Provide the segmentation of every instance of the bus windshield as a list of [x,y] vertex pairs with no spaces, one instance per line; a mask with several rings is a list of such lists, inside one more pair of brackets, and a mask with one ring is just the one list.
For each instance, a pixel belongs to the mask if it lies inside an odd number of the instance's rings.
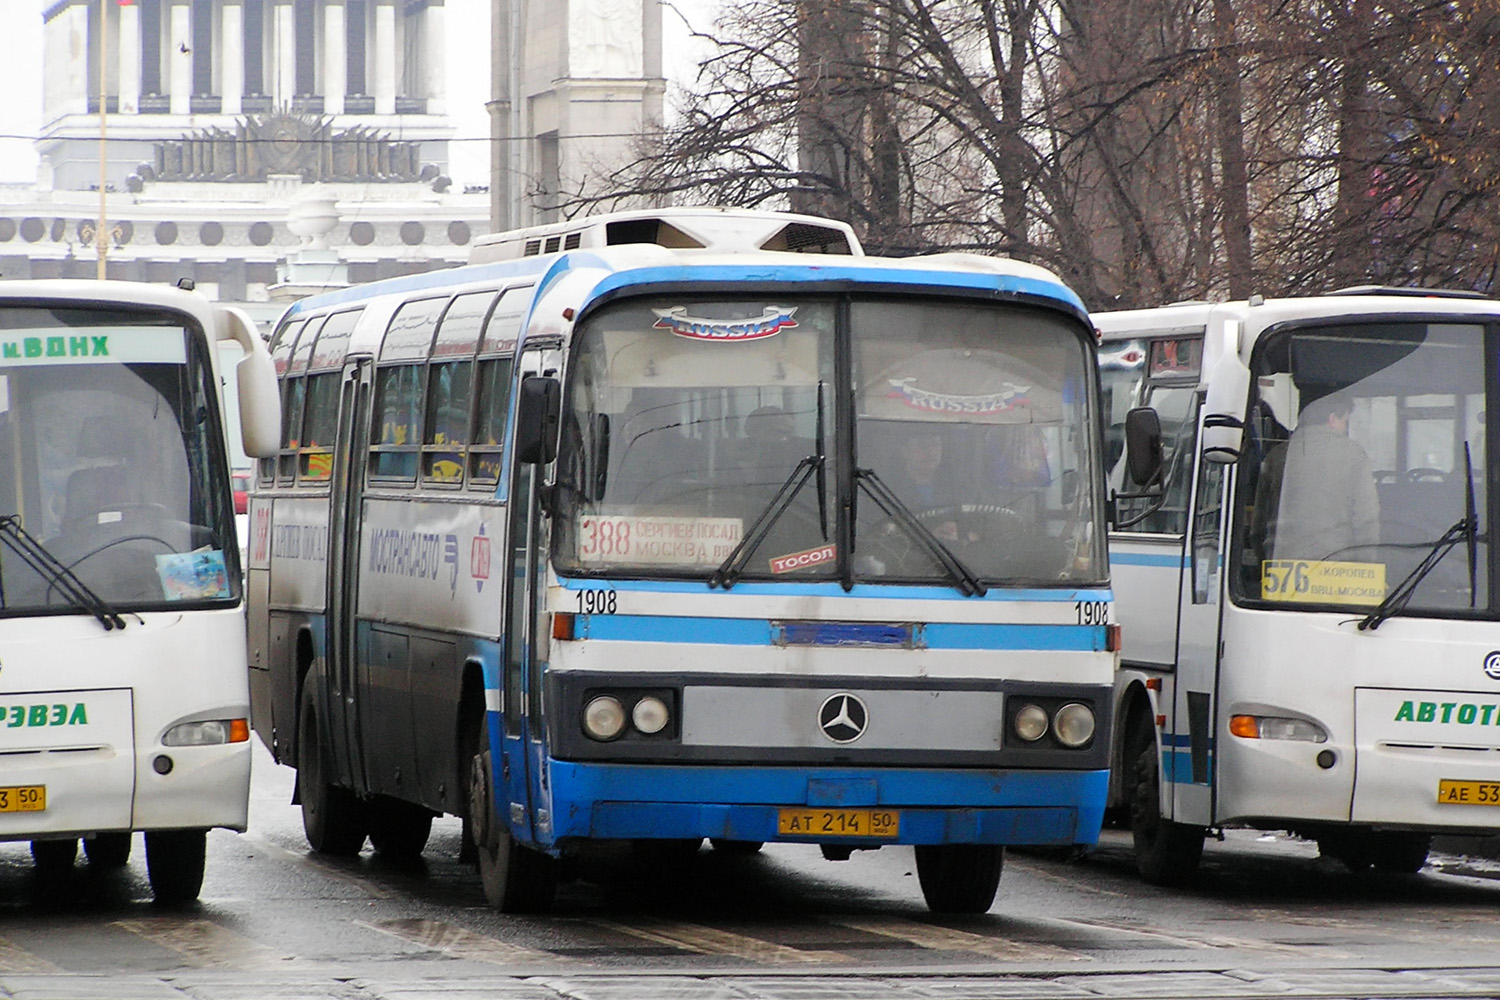
[[1489,608],[1490,551],[1488,529],[1484,328],[1478,324],[1383,322],[1292,329],[1268,337],[1251,362],[1255,378],[1249,445],[1242,456],[1240,508],[1251,515],[1242,527],[1238,597],[1286,608],[1377,606],[1428,558],[1436,562],[1411,580],[1402,608],[1455,613]]
[[[1090,528],[1096,514],[1094,416],[1087,407],[1090,357],[1080,331],[1045,311],[953,300],[785,298],[760,300],[643,300],[607,307],[586,320],[577,332],[559,460],[560,512],[555,559],[560,572],[709,578],[748,536],[744,578],[946,582],[952,575],[938,552],[950,553],[982,581],[1033,585],[1103,579],[1102,541]],[[763,513],[772,519],[761,533],[751,533]],[[852,538],[852,552],[839,552],[841,536]]]
[[[221,470],[224,444],[208,359],[179,316],[57,307],[7,309],[0,313],[0,516],[15,517],[22,528],[98,597],[116,609],[238,599],[240,584],[233,521]],[[0,551],[0,616],[78,610],[52,575],[8,548]]]

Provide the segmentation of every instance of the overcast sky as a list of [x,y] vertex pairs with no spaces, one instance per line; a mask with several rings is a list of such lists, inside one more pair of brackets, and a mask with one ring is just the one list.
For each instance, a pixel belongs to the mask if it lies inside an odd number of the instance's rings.
[[[36,158],[32,141],[41,127],[42,8],[52,0],[2,0],[6,38],[0,53],[0,126],[0,182],[33,182],[36,177]],[[450,144],[450,173],[457,184],[488,184],[488,143],[480,141],[490,134],[485,104],[489,94],[489,0],[446,0],[449,47],[447,101],[461,140]],[[663,9],[664,50],[668,64],[664,71],[670,82],[690,79],[697,52],[689,42],[688,23],[706,30],[719,0],[663,0]]]

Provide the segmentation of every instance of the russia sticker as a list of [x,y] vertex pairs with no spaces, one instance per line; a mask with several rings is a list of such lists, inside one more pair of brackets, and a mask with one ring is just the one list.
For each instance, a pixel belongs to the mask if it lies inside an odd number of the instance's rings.
[[668,310],[652,309],[658,318],[653,328],[669,330],[675,335],[694,340],[745,342],[774,336],[784,329],[798,326],[793,317],[797,307],[766,307],[760,317],[741,319],[717,319],[689,315],[686,307],[676,307]]

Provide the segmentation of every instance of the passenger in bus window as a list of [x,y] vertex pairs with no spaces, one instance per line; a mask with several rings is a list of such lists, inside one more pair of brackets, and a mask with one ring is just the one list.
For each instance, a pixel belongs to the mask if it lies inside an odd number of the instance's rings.
[[1268,526],[1267,547],[1271,558],[1346,561],[1366,561],[1373,558],[1372,548],[1379,543],[1379,503],[1371,463],[1365,450],[1348,435],[1353,403],[1348,396],[1338,392],[1318,398],[1305,406],[1287,445],[1269,454],[1262,472],[1267,504],[1280,486],[1274,523]]

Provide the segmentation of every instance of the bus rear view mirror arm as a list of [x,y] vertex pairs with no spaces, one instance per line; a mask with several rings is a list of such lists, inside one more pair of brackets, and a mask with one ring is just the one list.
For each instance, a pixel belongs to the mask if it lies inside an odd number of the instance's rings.
[[518,403],[515,442],[517,462],[543,465],[551,463],[556,458],[560,411],[560,382],[555,378],[544,376],[533,376],[522,379]]

